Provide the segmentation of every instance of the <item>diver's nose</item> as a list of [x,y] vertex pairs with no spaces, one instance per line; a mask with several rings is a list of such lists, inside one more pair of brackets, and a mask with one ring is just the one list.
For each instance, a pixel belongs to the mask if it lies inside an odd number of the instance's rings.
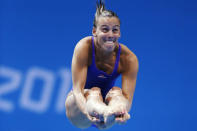
[[108,39],[108,40],[112,40],[114,36],[113,32],[111,31],[109,31],[107,35]]

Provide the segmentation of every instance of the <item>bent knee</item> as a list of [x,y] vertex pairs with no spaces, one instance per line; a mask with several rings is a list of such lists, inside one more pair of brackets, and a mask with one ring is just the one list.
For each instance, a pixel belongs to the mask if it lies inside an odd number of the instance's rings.
[[116,86],[114,86],[114,88],[113,86],[111,90],[120,90],[122,89]]
[[102,90],[98,87],[92,87],[91,90],[94,91],[100,91]]
[[118,87],[114,86],[116,87],[112,87],[108,93],[108,94],[112,94],[110,95],[115,94],[122,94],[122,89]]
[[106,102],[111,100],[112,98],[117,96],[118,95],[122,95],[122,91],[121,88],[117,87],[113,87],[113,89],[112,87],[108,93],[107,92],[106,99],[105,97]]
[[92,99],[92,98],[95,99],[95,98],[100,100],[103,101],[101,90],[99,87],[93,87],[88,91],[89,92],[85,95],[87,100]]
[[90,94],[95,93],[100,95],[101,93],[101,89],[98,87],[92,87],[89,91],[88,93]]

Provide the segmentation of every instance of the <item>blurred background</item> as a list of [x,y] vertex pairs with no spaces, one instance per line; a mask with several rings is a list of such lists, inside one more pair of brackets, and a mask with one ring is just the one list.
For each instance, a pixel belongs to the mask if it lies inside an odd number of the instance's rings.
[[[46,0],[1,0],[0,3],[0,131],[50,131],[81,130],[71,125],[65,115],[65,111],[64,102],[67,94],[72,87],[71,74],[71,61],[74,47],[79,40],[86,36],[91,35],[96,0],[82,0],[74,1],[58,0],[54,1]],[[117,131],[121,130],[144,131],[197,131],[197,78],[196,80],[197,69],[197,2],[193,0],[140,0],[136,1],[128,0],[106,0],[106,4],[107,8],[116,12],[121,20],[121,37],[120,42],[128,46],[137,56],[139,60],[139,72],[131,111],[130,112],[132,117],[124,126],[116,125],[109,130]],[[121,86],[121,77],[116,82],[116,86]],[[86,130],[98,130],[92,127]]]

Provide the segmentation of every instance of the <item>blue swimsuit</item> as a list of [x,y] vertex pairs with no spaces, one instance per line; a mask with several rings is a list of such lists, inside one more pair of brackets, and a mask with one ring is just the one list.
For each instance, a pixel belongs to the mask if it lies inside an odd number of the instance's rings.
[[87,78],[85,86],[85,89],[91,89],[93,87],[97,87],[101,88],[101,92],[104,99],[105,97],[109,91],[114,85],[116,79],[120,74],[117,72],[120,58],[121,47],[119,43],[119,47],[118,52],[117,54],[114,68],[112,73],[111,74],[107,74],[106,72],[100,70],[96,67],[95,58],[95,53],[94,40],[92,36],[92,63],[89,67],[88,65]]

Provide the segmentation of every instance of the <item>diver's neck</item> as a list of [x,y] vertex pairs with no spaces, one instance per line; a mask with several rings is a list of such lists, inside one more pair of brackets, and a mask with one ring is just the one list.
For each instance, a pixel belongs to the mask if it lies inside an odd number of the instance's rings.
[[102,48],[97,44],[95,42],[95,56],[100,59],[107,60],[111,59],[116,53],[116,47],[111,51],[107,51]]

